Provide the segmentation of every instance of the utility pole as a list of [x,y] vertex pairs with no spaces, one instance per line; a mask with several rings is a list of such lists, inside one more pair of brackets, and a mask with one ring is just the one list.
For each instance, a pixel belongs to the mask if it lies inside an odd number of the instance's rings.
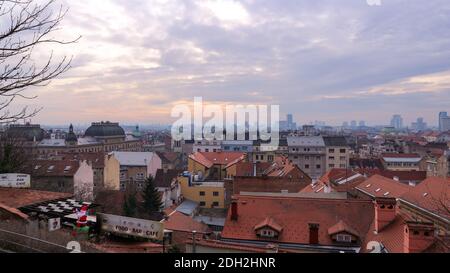
[[195,253],[196,253],[196,233],[197,233],[194,229],[192,232],[193,245],[192,252]]

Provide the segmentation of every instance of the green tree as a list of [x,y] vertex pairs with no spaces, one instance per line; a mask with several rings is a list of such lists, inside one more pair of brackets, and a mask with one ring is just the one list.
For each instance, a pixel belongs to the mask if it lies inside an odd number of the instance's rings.
[[163,204],[161,201],[161,196],[156,187],[155,188],[154,180],[152,176],[148,177],[145,182],[145,187],[142,193],[143,200],[143,204],[142,208],[143,212],[147,213],[158,212],[160,211]]
[[123,212],[124,216],[131,217],[135,217],[137,213],[137,202],[136,195],[131,193],[125,195],[125,199],[123,205]]

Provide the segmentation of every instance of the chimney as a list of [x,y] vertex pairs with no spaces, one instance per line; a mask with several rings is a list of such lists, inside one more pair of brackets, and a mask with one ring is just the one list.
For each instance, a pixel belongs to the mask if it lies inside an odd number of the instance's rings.
[[309,223],[309,244],[315,245],[319,244],[319,224],[315,223]]
[[253,164],[253,176],[256,177],[257,175],[257,164],[255,161]]
[[428,248],[434,243],[435,239],[434,234],[435,228],[432,223],[422,223],[409,221],[405,223],[404,232],[404,253],[420,253],[424,251]]
[[237,221],[238,219],[238,199],[234,198],[233,197],[231,204],[231,220],[233,221]]
[[375,203],[375,232],[378,233],[395,219],[396,215],[396,199],[394,198],[386,198],[382,197],[384,198],[376,198]]

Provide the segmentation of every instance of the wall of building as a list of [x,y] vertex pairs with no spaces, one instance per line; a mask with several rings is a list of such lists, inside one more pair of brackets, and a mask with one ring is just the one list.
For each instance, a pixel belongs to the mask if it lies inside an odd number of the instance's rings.
[[94,172],[91,166],[85,161],[80,161],[80,166],[73,178],[74,182],[74,194],[77,199],[85,201],[93,201],[94,197]]
[[349,168],[350,154],[350,149],[347,147],[333,146],[335,147],[327,147],[326,150],[326,171],[328,171],[334,168]]
[[[183,198],[194,201],[199,203],[201,207],[208,208],[224,208],[225,192],[225,188],[223,187],[208,186],[206,182],[204,185],[198,186],[189,186],[189,178],[185,177],[179,177],[179,182],[181,187],[181,191]],[[205,193],[204,196],[200,195],[201,191]],[[217,196],[214,195],[216,192]],[[216,203],[216,205],[213,204]]]
[[110,190],[120,190],[120,164],[118,160],[116,159],[114,155],[110,154],[109,154],[105,156],[105,165],[103,173],[104,173],[103,178],[104,176],[104,185],[105,189]]
[[162,169],[162,161],[160,157],[155,153],[153,153],[153,155],[150,161],[149,163],[148,161],[147,172],[147,176],[150,176],[155,177],[158,169]]

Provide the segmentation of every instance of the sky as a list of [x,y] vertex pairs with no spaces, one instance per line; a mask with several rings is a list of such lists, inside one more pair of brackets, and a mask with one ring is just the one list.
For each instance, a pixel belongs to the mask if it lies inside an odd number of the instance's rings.
[[194,97],[200,96],[207,102],[217,104],[279,104],[282,115],[293,113],[296,121],[301,124],[320,120],[332,125],[341,125],[343,121],[364,120],[370,125],[388,124],[393,114],[401,114],[407,124],[422,116],[431,125],[437,124],[438,111],[450,110],[450,0],[381,0],[381,5],[368,5],[373,0],[241,0],[62,0],[57,2],[70,9],[56,37],[68,40],[82,36],[76,44],[35,49],[37,63],[53,50],[56,57],[64,55],[73,56],[72,69],[49,85],[30,89],[25,92],[39,97],[32,101],[17,101],[15,107],[26,105],[44,108],[32,122],[46,124],[88,123],[94,121],[108,120],[131,124],[171,123],[170,111],[176,104],[193,104]]

